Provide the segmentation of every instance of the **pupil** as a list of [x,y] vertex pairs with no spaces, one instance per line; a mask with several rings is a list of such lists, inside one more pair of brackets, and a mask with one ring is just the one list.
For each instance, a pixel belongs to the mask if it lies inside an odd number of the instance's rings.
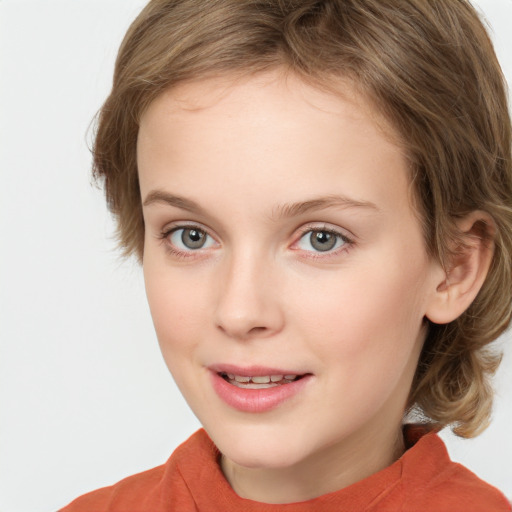
[[195,229],[184,229],[182,235],[182,241],[185,246],[191,249],[195,249],[200,248],[204,245],[205,241],[205,233],[199,230]]
[[189,238],[194,242],[196,242],[200,240],[201,239],[201,235],[198,231],[194,230],[190,230],[189,234]]
[[331,249],[335,246],[336,242],[336,236],[328,232],[324,231],[316,231],[312,232],[310,238],[311,244],[316,250],[321,251],[327,251]]

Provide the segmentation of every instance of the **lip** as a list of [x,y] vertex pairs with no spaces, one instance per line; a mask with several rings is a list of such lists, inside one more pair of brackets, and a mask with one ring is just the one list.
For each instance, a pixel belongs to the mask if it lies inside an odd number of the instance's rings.
[[[242,412],[255,413],[261,413],[275,409],[301,392],[312,378],[312,374],[288,370],[258,366],[244,367],[223,364],[209,367],[213,387],[218,396],[229,406]],[[303,375],[300,379],[289,383],[269,388],[255,389],[240,388],[229,383],[219,374],[227,373],[244,376],[299,375]]]
[[215,364],[208,367],[210,371],[217,373],[223,373],[249,377],[256,376],[286,375],[305,375],[309,372],[286,369],[271,367],[254,365],[241,367],[236,365],[228,364]]

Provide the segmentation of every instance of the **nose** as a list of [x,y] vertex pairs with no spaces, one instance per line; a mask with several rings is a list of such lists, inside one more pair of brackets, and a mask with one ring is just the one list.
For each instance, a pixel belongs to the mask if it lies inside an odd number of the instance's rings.
[[250,254],[246,254],[230,258],[229,262],[225,261],[225,266],[219,274],[219,289],[215,313],[216,326],[226,335],[237,340],[244,340],[269,337],[281,331],[284,324],[284,315],[280,304],[278,284],[279,279],[274,279],[277,273],[269,262]]

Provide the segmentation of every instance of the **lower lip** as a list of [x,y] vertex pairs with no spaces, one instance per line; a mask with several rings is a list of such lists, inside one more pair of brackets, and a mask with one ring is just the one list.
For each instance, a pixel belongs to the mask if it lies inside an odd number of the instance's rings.
[[256,389],[247,389],[238,387],[229,383],[217,373],[211,372],[214,389],[220,398],[228,405],[242,412],[259,413],[272,410],[296,395],[305,387],[312,376],[307,375],[298,380],[289,383],[268,388]]

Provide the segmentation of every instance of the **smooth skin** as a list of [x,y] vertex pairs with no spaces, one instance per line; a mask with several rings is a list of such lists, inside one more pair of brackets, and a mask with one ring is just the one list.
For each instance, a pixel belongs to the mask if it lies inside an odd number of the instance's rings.
[[[227,479],[239,496],[267,503],[287,503],[307,500],[348,486],[392,464],[404,451],[401,426],[411,384],[427,329],[426,317],[450,322],[470,304],[480,287],[490,258],[485,250],[476,250],[458,263],[460,279],[448,283],[444,269],[427,255],[419,217],[413,208],[407,161],[394,132],[348,82],[339,80],[340,95],[321,91],[281,70],[239,79],[219,78],[183,84],[160,95],[142,116],[138,142],[138,163],[146,233],[143,264],[148,299],[163,356],[181,392],[223,455],[221,465]],[[219,364],[271,366],[313,376],[301,392],[272,410],[257,414],[238,411],[221,400],[212,387],[210,366]],[[477,213],[464,223],[467,232],[481,216]]]

